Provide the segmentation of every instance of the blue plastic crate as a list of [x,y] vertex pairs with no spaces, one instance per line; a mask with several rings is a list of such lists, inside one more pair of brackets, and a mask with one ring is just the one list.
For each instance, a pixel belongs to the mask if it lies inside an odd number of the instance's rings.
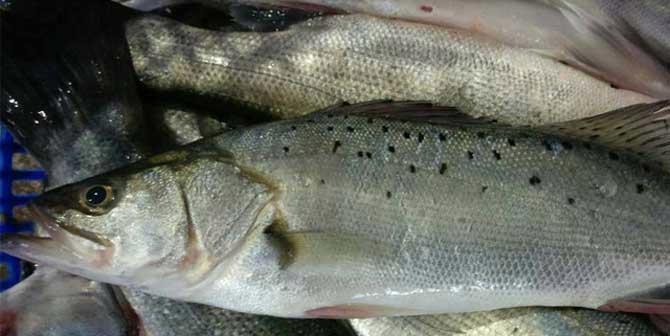
[[[10,133],[0,126],[0,212],[1,216],[0,225],[0,235],[5,233],[24,232],[31,232],[34,225],[30,222],[22,222],[15,218],[13,211],[15,207],[24,205],[38,194],[14,195],[13,190],[13,185],[15,181],[43,181],[45,176],[44,172],[38,169],[26,170],[20,170],[13,166],[14,158],[15,154],[25,154],[26,152],[19,144],[14,141]],[[0,252],[0,292],[19,282],[22,273],[20,260]]]

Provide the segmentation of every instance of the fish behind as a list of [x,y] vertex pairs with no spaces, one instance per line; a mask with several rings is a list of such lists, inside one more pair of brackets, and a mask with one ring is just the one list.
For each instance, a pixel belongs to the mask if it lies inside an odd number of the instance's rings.
[[187,26],[169,19],[153,16],[140,17],[127,25],[127,36],[135,69],[142,83],[152,89],[226,98],[267,111],[280,118],[298,116],[342,102],[356,103],[380,99],[429,101],[439,105],[454,106],[473,116],[485,116],[513,124],[534,125],[582,118],[653,99],[630,91],[615,89],[608,84],[558,62],[521,49],[507,46],[491,39],[464,31],[362,15],[342,15],[316,18],[291,26],[288,30],[268,33],[240,32],[233,33],[212,31]]
[[232,3],[238,2],[262,7],[269,6],[296,8],[327,13],[343,13],[364,14],[459,29],[486,36],[511,46],[522,48],[567,64],[617,86],[659,98],[670,98],[670,72],[667,67],[670,45],[668,38],[668,3],[662,0],[629,1],[625,0],[470,0],[301,0],[297,1],[279,0],[242,0],[238,1],[220,0],[132,0],[125,3],[129,6],[146,10],[176,3],[195,2],[225,10],[230,9]]
[[46,267],[38,267],[36,271],[25,280],[0,295],[0,336],[128,336],[137,335],[136,319],[132,313],[124,309],[108,286]]
[[447,336],[451,335],[472,336],[598,336],[606,335],[615,336],[661,336],[648,319],[640,315],[601,312],[587,309],[532,307],[530,308],[504,309],[485,312],[434,315],[410,317],[393,317],[366,319],[356,319],[349,321],[359,336],[402,336],[406,335],[423,336]]

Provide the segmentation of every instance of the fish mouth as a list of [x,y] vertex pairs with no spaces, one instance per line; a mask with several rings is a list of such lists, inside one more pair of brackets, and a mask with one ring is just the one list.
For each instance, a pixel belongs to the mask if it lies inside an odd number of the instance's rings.
[[48,214],[37,205],[31,202],[27,207],[29,213],[34,222],[47,232],[50,238],[62,242],[68,242],[67,235],[63,230],[72,235],[87,240],[92,243],[106,247],[111,247],[113,246],[112,242],[95,233],[69,225]]
[[94,234],[68,228],[56,219],[50,216],[33,204],[29,204],[28,208],[34,221],[49,236],[33,236],[22,234],[9,234],[0,236],[0,252],[4,252],[15,257],[39,264],[47,265],[60,270],[86,277],[92,278],[92,271],[110,266],[115,252],[115,245],[110,241]]

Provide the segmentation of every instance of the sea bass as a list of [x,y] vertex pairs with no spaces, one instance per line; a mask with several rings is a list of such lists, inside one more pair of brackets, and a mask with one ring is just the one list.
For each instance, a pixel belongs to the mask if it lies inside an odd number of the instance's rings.
[[[661,0],[632,1],[622,0],[509,0],[505,1],[483,0],[352,0],[240,0],[241,3],[263,6],[284,6],[326,12],[360,13],[461,29],[487,36],[511,46],[523,48],[567,63],[581,70],[621,87],[661,98],[670,97],[670,72],[656,56],[648,51],[647,46],[660,53],[661,57],[667,54],[670,44],[668,38],[668,4]],[[123,1],[126,5],[144,10],[184,2],[196,2],[226,10],[237,1],[223,0],[132,0]],[[514,15],[505,15],[501,13],[514,13]]]
[[193,92],[208,96],[224,97],[272,112],[277,117],[297,116],[341,102],[355,103],[378,99],[429,101],[439,105],[454,106],[473,116],[486,116],[514,124],[541,124],[583,118],[637,103],[649,101],[649,97],[625,90],[619,90],[559,62],[464,31],[362,15],[345,15],[311,19],[280,32],[262,33],[246,32],[228,33],[204,30],[184,25],[169,19],[152,16],[142,17],[127,24],[127,36],[135,69],[142,83],[153,89]]
[[123,308],[108,287],[92,281],[45,267],[38,267],[36,272],[20,283],[6,292],[0,293],[0,335],[15,336],[126,336],[137,335],[137,328],[132,313]]
[[349,321],[359,336],[447,336],[451,335],[470,336],[598,336],[606,335],[615,336],[646,336],[661,335],[654,327],[647,318],[638,315],[609,313],[586,309],[533,307],[529,308],[505,309],[486,312],[405,317],[391,317],[367,319],[354,319]]
[[[444,108],[408,103],[345,106],[300,118],[230,131],[123,169],[45,193],[31,207],[38,223],[69,234],[43,240],[11,234],[0,240],[1,251],[97,280],[135,287],[147,293],[246,312],[289,317],[359,317],[464,312],[523,306],[571,306],[636,311],[665,311],[656,291],[669,283],[670,263],[665,256],[668,252],[670,179],[666,173],[624,153],[593,143],[473,120]],[[641,113],[603,116],[628,144],[642,139],[667,152],[668,102],[633,108]],[[430,116],[432,123],[398,120]],[[598,127],[594,139],[608,139]]]

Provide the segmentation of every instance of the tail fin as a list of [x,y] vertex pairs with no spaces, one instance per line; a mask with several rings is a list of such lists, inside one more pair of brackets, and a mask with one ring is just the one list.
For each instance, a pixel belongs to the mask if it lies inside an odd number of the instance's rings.
[[54,1],[24,0],[35,3],[30,10],[0,11],[2,51],[0,74],[1,119],[17,139],[39,162],[47,172],[50,188],[80,180],[127,164],[148,154],[150,147],[144,131],[144,122],[140,103],[136,90],[132,65],[125,40],[123,25],[129,14],[125,8],[109,2],[96,0],[72,0]]

